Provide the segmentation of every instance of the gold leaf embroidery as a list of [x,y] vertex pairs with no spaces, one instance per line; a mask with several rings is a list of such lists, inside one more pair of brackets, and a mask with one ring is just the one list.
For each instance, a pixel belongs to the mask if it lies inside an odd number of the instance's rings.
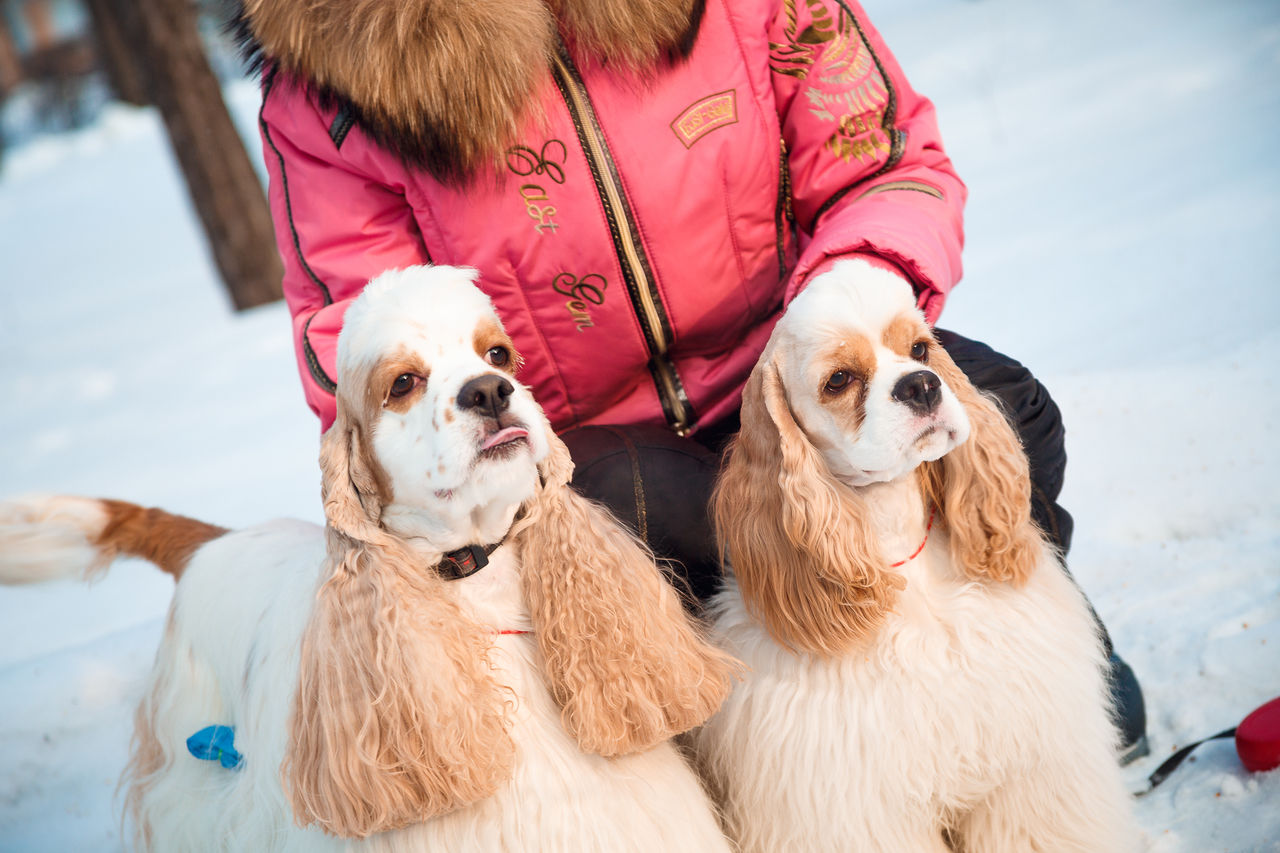
[[783,31],[787,41],[782,44],[771,43],[771,68],[776,73],[794,77],[807,83],[801,94],[813,115],[832,126],[824,148],[844,161],[872,161],[892,153],[892,143],[883,126],[885,111],[892,95],[868,45],[852,18],[842,9],[834,13],[823,0],[803,0],[812,22],[801,30],[795,0],[783,0],[786,23]]

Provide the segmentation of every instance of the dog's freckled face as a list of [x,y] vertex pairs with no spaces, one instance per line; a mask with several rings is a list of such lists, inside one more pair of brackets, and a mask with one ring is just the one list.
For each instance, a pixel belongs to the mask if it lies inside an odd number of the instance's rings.
[[[527,389],[513,378],[520,359],[487,298],[472,284],[474,272],[439,268],[432,275],[457,277],[457,287],[418,288],[398,286],[400,274],[388,273],[372,284],[366,298],[346,314],[340,360],[368,376],[359,416],[366,426],[368,447],[383,482],[383,523],[405,535],[430,537],[442,518],[450,519],[448,530],[458,529],[451,516],[489,506],[512,507],[531,497],[537,483],[536,466],[548,453],[546,418]],[[506,524],[510,519],[492,519],[494,525]],[[486,527],[486,519],[476,518],[477,526]],[[458,547],[449,542],[440,542],[441,547]]]
[[792,302],[776,329],[765,357],[776,366],[795,418],[838,479],[853,487],[894,480],[924,462],[939,459],[967,439],[970,427],[966,412],[953,391],[928,364],[938,347],[904,280],[885,271],[863,271],[859,276],[843,275],[844,261],[816,280]]

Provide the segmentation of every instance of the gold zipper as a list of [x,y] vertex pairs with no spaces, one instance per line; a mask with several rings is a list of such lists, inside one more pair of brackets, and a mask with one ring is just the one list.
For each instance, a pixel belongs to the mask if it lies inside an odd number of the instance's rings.
[[685,435],[692,426],[691,407],[668,355],[669,340],[665,317],[656,297],[642,248],[638,245],[633,221],[616,173],[616,166],[598,128],[594,110],[580,78],[561,47],[554,58],[556,78],[564,95],[606,211],[612,237],[626,277],[630,278],[632,303],[640,315],[650,351],[650,369],[658,388],[668,422],[678,434]]
[[792,204],[790,174],[787,145],[784,139],[780,139],[779,176],[779,184],[775,210],[776,244],[778,263],[778,278],[780,283],[785,281],[787,272],[786,237],[794,222],[794,214]]

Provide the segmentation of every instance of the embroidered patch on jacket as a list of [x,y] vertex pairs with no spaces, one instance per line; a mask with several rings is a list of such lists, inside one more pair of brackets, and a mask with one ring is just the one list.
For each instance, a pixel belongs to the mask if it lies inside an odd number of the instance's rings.
[[670,126],[677,137],[685,147],[689,148],[707,134],[718,128],[736,123],[738,119],[735,90],[728,90],[708,97],[692,105],[673,121]]

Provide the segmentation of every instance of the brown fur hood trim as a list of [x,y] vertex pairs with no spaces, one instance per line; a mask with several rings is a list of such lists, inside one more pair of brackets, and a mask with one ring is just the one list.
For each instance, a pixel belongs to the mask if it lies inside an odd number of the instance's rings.
[[496,158],[516,137],[525,119],[537,112],[536,98],[557,49],[557,32],[562,30],[580,61],[588,57],[639,71],[689,53],[705,0],[341,0],[242,0],[237,25],[251,60],[273,64],[310,82],[326,98],[345,104],[368,134],[406,161],[430,170],[438,179],[457,179],[472,173],[482,162]]

